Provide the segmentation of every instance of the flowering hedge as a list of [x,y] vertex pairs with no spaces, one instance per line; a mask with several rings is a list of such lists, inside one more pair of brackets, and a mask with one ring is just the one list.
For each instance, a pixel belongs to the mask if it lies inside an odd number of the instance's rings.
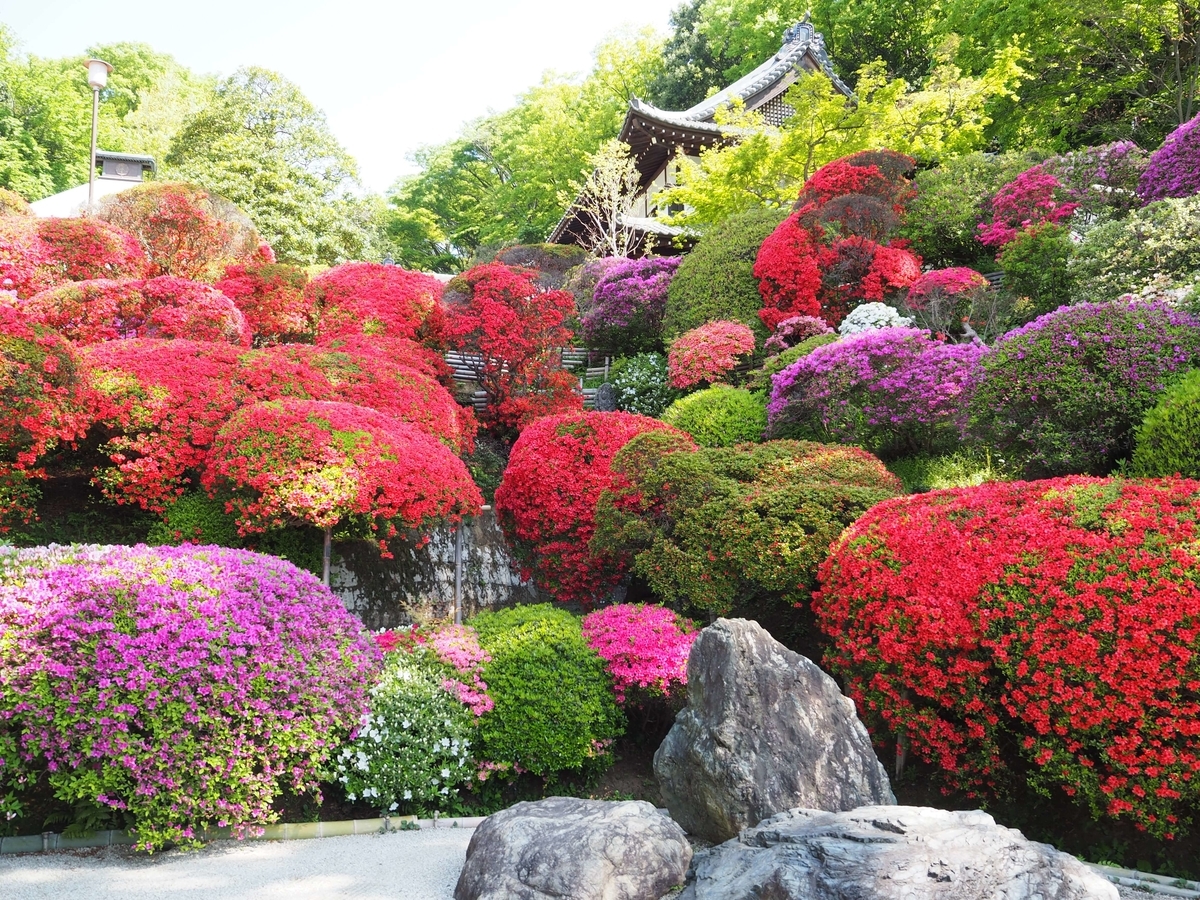
[[1078,473],[1103,474],[1132,450],[1133,432],[1173,374],[1200,364],[1200,321],[1163,304],[1118,301],[1065,307],[1004,335],[982,361],[982,377],[971,401],[972,433],[1021,467],[1030,477]]
[[299,521],[327,529],[339,523],[377,541],[384,556],[389,555],[388,541],[399,535],[414,538],[431,525],[478,512],[483,500],[461,460],[434,438],[411,425],[370,409],[345,403],[285,399],[258,403],[238,410],[215,436],[202,481],[209,493],[225,499],[243,534],[263,531]]
[[71,219],[0,216],[0,287],[11,281],[7,289],[15,290],[20,297],[26,298],[66,282],[103,278],[123,279],[145,277],[148,262],[135,237],[97,219]]
[[804,438],[858,444],[889,458],[955,446],[965,437],[970,404],[983,375],[980,362],[987,357],[987,349],[977,344],[946,345],[931,339],[927,331],[908,328],[886,328],[861,332],[813,350],[775,376],[768,408],[768,436]]
[[541,418],[523,431],[514,446],[501,483],[495,494],[496,517],[526,577],[532,575],[538,585],[562,602],[592,603],[620,581],[627,568],[627,560],[619,553],[592,553],[587,546],[594,530],[595,506],[600,493],[613,483],[609,465],[615,454],[634,436],[655,429],[681,434],[655,419],[628,413],[579,412]]
[[306,300],[318,310],[317,339],[319,343],[338,337],[357,334],[412,339],[418,337],[437,309],[442,290],[442,283],[432,276],[406,270],[398,266],[364,262],[350,262],[326,270],[314,278],[305,289]]
[[1142,482],[1075,477],[1036,482],[996,483],[892,500],[877,506],[845,532],[820,570],[822,586],[813,603],[821,626],[834,642],[824,663],[844,680],[878,742],[895,735],[917,755],[935,765],[946,786],[986,795],[1024,774],[1036,790],[1061,790],[1099,815],[1124,818],[1162,838],[1177,833],[1200,797],[1200,651],[1200,564],[1196,552],[1200,482],[1173,479]]
[[613,350],[620,354],[658,350],[662,344],[662,323],[667,301],[669,285],[682,260],[681,256],[624,260],[606,268],[595,287],[592,300],[581,319],[582,334],[590,345]]
[[1138,185],[1138,192],[1144,203],[1170,198],[1182,198],[1200,194],[1200,115],[1179,126],[1167,136],[1162,145],[1151,156]]
[[215,284],[215,288],[230,298],[246,318],[257,344],[310,340],[315,329],[316,310],[311,298],[304,293],[309,278],[302,268],[283,264],[262,263],[249,265],[237,264],[226,267],[223,277]]
[[687,663],[691,647],[698,635],[694,623],[663,607],[640,604],[616,604],[589,614],[582,619],[582,633],[588,644],[602,659],[612,678],[617,702],[622,705],[639,694],[670,697],[687,684]]
[[614,459],[612,487],[602,495],[596,509],[594,552],[632,554],[633,568],[663,601],[724,614],[737,604],[776,599],[803,605],[815,583],[816,569],[841,531],[873,505],[902,491],[899,481],[876,459],[860,449],[783,440],[754,445],[694,450],[677,434],[652,432],[633,439]]
[[572,333],[565,323],[574,312],[574,297],[564,290],[540,290],[532,270],[512,268],[499,264],[486,264],[470,269],[447,287],[465,293],[467,299],[448,308],[445,329],[451,344],[466,354],[488,402],[482,418],[486,427],[509,432],[520,429],[538,417],[582,408],[582,397],[576,389],[576,379],[562,368],[559,349],[571,343]]
[[1072,216],[1079,204],[1064,199],[1066,192],[1058,179],[1039,164],[1031,167],[1001,189],[991,201],[991,221],[979,224],[979,241],[985,245],[1002,248],[1024,230],[1038,225],[1063,223]]
[[729,375],[737,365],[740,357],[746,357],[755,350],[755,338],[750,328],[738,322],[724,321],[712,321],[687,332],[672,342],[668,350],[668,370],[671,387],[678,389],[687,389],[721,381]]
[[139,847],[150,850],[198,838],[201,829],[231,824],[240,836],[277,817],[271,804],[284,784],[299,792],[312,790],[332,748],[357,725],[366,705],[365,685],[373,676],[379,657],[356,619],[315,578],[276,558],[214,547],[80,547],[42,559],[43,549],[16,551],[16,564],[0,567],[0,683],[0,743],[19,752],[0,754],[0,785],[18,795],[33,778],[46,778],[59,800],[121,810],[132,817]]

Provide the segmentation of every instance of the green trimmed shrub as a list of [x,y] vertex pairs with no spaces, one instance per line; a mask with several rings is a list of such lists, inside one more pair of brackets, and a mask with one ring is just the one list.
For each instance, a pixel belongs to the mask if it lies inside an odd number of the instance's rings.
[[623,732],[623,720],[614,698],[611,680],[600,657],[586,644],[578,617],[546,603],[481,613],[468,624],[476,628],[481,646],[491,657],[480,673],[496,706],[480,718],[481,757],[495,763],[511,763],[536,775],[546,776],[565,771],[598,772],[611,765],[611,744]]
[[772,386],[772,378],[790,365],[819,347],[835,342],[839,339],[839,335],[831,332],[809,338],[793,347],[787,349],[775,356],[769,357],[760,369],[752,373],[746,384],[747,388],[752,391],[763,390],[769,392]]
[[173,501],[164,511],[162,520],[154,524],[147,533],[146,543],[152,546],[177,545],[184,543],[230,547],[242,547],[243,541],[238,534],[235,517],[225,511],[224,503],[213,499],[202,493],[188,493]]
[[619,410],[658,418],[679,394],[669,385],[667,357],[660,353],[642,353],[631,357],[620,358],[613,365],[610,377]]
[[1075,247],[1068,228],[1061,225],[1046,224],[1023,230],[1002,249],[998,261],[1004,273],[1003,287],[1014,299],[1013,310],[1017,325],[1071,302],[1073,278],[1069,266]]
[[760,209],[731,217],[703,237],[693,251],[685,257],[669,287],[667,304],[663,322],[663,340],[669,343],[684,333],[710,321],[727,320],[740,322],[750,327],[760,345],[770,334],[757,315],[762,304],[758,280],[752,272],[761,244],[785,218],[785,211]]
[[1134,475],[1142,477],[1164,477],[1178,474],[1188,478],[1200,478],[1200,370],[1192,370],[1166,390],[1157,404],[1147,414],[1136,434],[1131,469]]
[[676,400],[661,416],[662,420],[689,434],[703,447],[725,447],[748,442],[760,442],[767,423],[765,395],[722,384],[718,384]]
[[899,459],[887,464],[888,469],[899,478],[908,492],[915,492],[977,486],[983,483],[1012,480],[1013,474],[1007,471],[1000,461],[988,453],[970,449],[966,449],[942,455],[924,455]]

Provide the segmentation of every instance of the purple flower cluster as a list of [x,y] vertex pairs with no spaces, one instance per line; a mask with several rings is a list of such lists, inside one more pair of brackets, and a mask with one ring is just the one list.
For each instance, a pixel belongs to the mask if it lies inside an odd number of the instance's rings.
[[1200,114],[1180,126],[1167,136],[1160,148],[1153,153],[1138,185],[1138,192],[1145,203],[1168,198],[1184,198],[1200,193]]
[[622,354],[661,349],[662,321],[666,306],[668,287],[681,261],[681,256],[622,260],[609,266],[596,285],[590,307],[584,315],[581,322],[583,333],[589,344],[617,351]]
[[988,348],[977,344],[943,344],[931,339],[929,331],[900,327],[864,331],[816,349],[775,376],[768,410],[770,434],[857,444],[884,456],[936,451],[960,441],[966,432],[968,408],[981,376],[981,362]]
[[151,850],[173,842],[187,842],[207,827],[231,825],[239,835],[273,819],[271,804],[282,782],[302,791],[316,788],[317,772],[332,750],[357,726],[367,708],[366,691],[378,666],[379,654],[357,620],[314,577],[277,558],[222,547],[137,547],[23,551],[0,569],[0,747],[16,747],[16,758],[0,760],[0,786],[19,790],[23,779],[43,773],[61,800],[93,802],[126,811],[134,820],[139,846]]
[[983,363],[984,377],[974,395],[972,429],[976,437],[1023,464],[1028,477],[1089,473],[1104,474],[1132,449],[1132,433],[1175,372],[1200,364],[1200,321],[1161,302],[1121,301],[1064,306],[1004,335]]

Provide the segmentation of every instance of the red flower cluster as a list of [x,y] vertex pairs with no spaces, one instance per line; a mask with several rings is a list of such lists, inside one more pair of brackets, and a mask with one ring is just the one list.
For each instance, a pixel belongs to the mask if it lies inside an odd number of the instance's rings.
[[536,283],[536,272],[495,263],[475,267],[459,278],[470,294],[466,302],[447,309],[445,326],[448,340],[472,360],[476,376],[489,400],[484,419],[485,426],[505,430],[519,429],[540,416],[580,409],[583,404],[573,376],[561,367],[560,348],[569,345],[573,334],[564,322],[574,313],[574,297],[568,292],[560,290],[543,291]]
[[314,303],[304,292],[309,279],[302,268],[282,264],[264,263],[255,265],[236,264],[226,267],[223,278],[215,284],[216,288],[230,298],[245,316],[253,334],[256,344],[261,344],[310,339],[313,333],[316,316]]
[[1000,786],[1011,771],[1027,771],[1035,789],[1059,788],[1089,806],[1094,814],[1130,818],[1138,827],[1168,839],[1180,830],[1182,816],[1200,797],[1200,482],[1178,479],[1143,481],[1070,477],[1036,482],[999,483],[885,501],[847,530],[819,572],[824,585],[813,602],[821,627],[835,642],[825,661],[840,676],[872,726],[897,736],[923,758],[939,765],[948,786],[981,793]]
[[873,151],[850,155],[822,167],[805,183],[793,212],[762,245],[754,266],[764,304],[759,317],[772,330],[784,319],[800,315],[817,316],[836,326],[852,308],[864,302],[880,301],[911,284],[920,275],[920,259],[907,250],[903,241],[887,242],[914,190],[906,175],[914,165],[912,158],[889,151]]
[[145,277],[148,262],[136,238],[105,222],[95,219],[40,218],[0,215],[0,288],[16,291],[19,297],[25,298],[67,282],[103,278],[125,279]]
[[361,522],[378,542],[385,556],[389,556],[387,542],[399,535],[407,537],[440,521],[458,522],[462,516],[477,513],[483,501],[463,462],[434,438],[415,427],[372,409],[345,403],[289,399],[255,404],[239,410],[216,436],[202,483],[212,495],[225,498],[243,533],[259,532],[300,520],[326,529],[346,520]]
[[251,335],[245,317],[228,297],[211,286],[172,276],[161,276],[153,279],[121,281],[102,279],[69,283],[39,293],[19,305],[30,318],[57,329],[72,341],[83,344],[137,337],[178,338],[202,341],[226,341],[249,347]]
[[532,575],[538,585],[561,601],[591,604],[620,581],[628,567],[628,558],[591,553],[588,546],[595,529],[595,508],[601,492],[612,486],[614,476],[609,469],[613,457],[631,438],[646,431],[663,430],[690,439],[656,419],[623,412],[578,412],[541,418],[523,431],[514,446],[495,499],[496,514],[508,542],[522,566],[525,578]]
[[750,328],[742,323],[728,321],[713,321],[686,332],[674,341],[668,349],[668,372],[671,386],[680,390],[721,381],[736,367],[740,358],[752,353],[755,348],[755,338]]
[[320,274],[310,282],[305,290],[306,298],[318,311],[317,339],[319,343],[347,335],[379,335],[395,338],[414,339],[437,310],[442,290],[442,283],[432,276],[406,270],[398,266],[363,262],[343,263]]

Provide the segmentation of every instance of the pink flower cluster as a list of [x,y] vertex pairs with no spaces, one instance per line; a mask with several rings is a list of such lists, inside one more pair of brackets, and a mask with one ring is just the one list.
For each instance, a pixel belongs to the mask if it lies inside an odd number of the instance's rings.
[[431,648],[441,662],[452,667],[460,674],[469,677],[470,685],[459,679],[445,679],[442,684],[443,688],[455,696],[478,717],[494,708],[494,701],[487,693],[488,687],[479,674],[481,667],[492,658],[479,644],[477,635],[473,629],[462,625],[451,625],[436,632],[428,640],[427,646]]
[[624,705],[628,690],[638,688],[668,697],[676,687],[687,684],[687,662],[691,647],[697,635],[692,622],[663,607],[640,604],[617,604],[587,615],[582,621],[583,637],[602,659],[612,676],[617,701]]
[[739,357],[754,352],[755,338],[750,328],[741,323],[729,321],[713,321],[686,332],[672,343],[668,352],[668,369],[671,386],[680,390],[721,381],[736,367]]

